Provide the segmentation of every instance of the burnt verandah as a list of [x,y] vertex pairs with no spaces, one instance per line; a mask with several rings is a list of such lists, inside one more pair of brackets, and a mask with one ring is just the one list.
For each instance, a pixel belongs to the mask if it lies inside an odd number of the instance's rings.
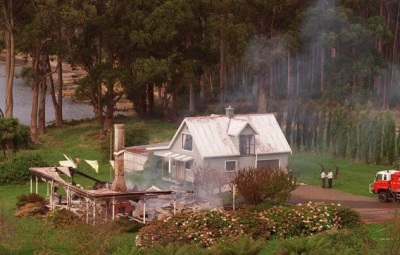
[[[174,191],[169,190],[157,191],[129,191],[123,192],[113,191],[107,188],[86,190],[62,179],[59,174],[66,172],[64,168],[54,167],[33,167],[29,169],[31,175],[30,180],[30,192],[33,193],[33,181],[35,181],[35,193],[38,194],[38,182],[46,182],[46,195],[49,199],[49,208],[52,210],[64,208],[69,210],[73,209],[74,205],[72,200],[72,196],[78,196],[80,199],[80,207],[79,209],[83,211],[86,222],[92,221],[95,225],[96,217],[100,216],[114,220],[116,215],[115,209],[119,203],[131,200],[141,200],[145,201],[150,198],[166,195],[174,194]],[[61,187],[65,190],[66,194],[64,202],[60,204],[59,202],[55,201],[55,191],[54,187]],[[146,224],[146,219],[145,204],[142,222]],[[98,215],[99,208],[105,208],[101,215]],[[174,202],[174,209],[175,207],[175,200]]]

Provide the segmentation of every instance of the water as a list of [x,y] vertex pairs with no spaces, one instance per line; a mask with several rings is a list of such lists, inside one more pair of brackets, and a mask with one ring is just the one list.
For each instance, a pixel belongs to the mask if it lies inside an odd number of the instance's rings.
[[[32,96],[31,87],[24,85],[22,79],[16,78],[14,80],[14,86],[13,95],[14,105],[13,116],[19,119],[20,123],[28,125],[30,124],[30,119],[32,104]],[[87,118],[93,118],[94,116],[93,110],[91,106],[84,104],[78,103],[74,103],[73,101],[63,98],[63,120],[77,120]],[[0,63],[0,107],[4,113],[5,110],[5,67],[4,63]],[[54,109],[50,95],[46,95],[46,123],[53,121],[55,118]],[[17,66],[15,74],[17,75],[22,68]]]

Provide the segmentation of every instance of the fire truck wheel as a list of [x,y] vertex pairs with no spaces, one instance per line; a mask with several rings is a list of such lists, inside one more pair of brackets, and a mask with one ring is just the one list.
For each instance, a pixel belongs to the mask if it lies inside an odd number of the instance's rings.
[[387,202],[388,200],[388,196],[387,192],[383,191],[380,191],[378,195],[379,201],[382,202]]

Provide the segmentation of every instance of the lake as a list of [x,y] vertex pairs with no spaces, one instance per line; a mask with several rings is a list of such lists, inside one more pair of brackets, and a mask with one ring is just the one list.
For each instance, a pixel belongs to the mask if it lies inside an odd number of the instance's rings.
[[[16,78],[14,80],[13,98],[14,100],[14,108],[13,113],[14,117],[19,119],[20,123],[28,125],[30,124],[30,119],[32,103],[32,98],[31,87],[24,85],[22,79]],[[70,100],[63,98],[63,120],[77,120],[87,118],[94,118],[94,115],[92,107],[88,105],[80,103],[76,103]],[[0,108],[5,112],[5,64],[0,62]],[[48,95],[46,97],[46,123],[53,121],[55,119],[54,110],[50,94]],[[17,75],[22,68],[17,65],[15,74]]]

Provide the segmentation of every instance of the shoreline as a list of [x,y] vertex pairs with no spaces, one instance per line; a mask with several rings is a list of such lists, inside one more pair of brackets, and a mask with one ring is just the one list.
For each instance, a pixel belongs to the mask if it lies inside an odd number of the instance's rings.
[[[74,99],[75,91],[78,86],[77,81],[87,75],[86,71],[79,67],[71,67],[71,65],[67,63],[62,63],[63,75],[63,83],[62,96],[63,98],[75,102],[77,101]],[[133,108],[133,103],[123,97],[116,105],[117,110],[116,110],[115,114],[130,116],[134,115]],[[21,54],[17,54],[15,58],[15,66],[25,67],[29,66],[31,62],[30,62],[29,58]],[[57,73],[53,73],[52,76],[55,83],[55,87],[57,90],[58,84]],[[5,58],[4,53],[0,53],[0,62],[5,64]],[[56,61],[51,61],[51,66],[55,67],[57,63]]]

